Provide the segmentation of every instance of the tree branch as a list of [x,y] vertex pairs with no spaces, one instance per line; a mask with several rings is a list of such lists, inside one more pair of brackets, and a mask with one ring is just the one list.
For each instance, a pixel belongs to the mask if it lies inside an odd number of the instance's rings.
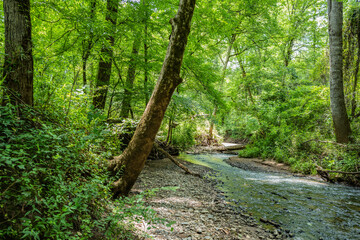
[[155,142],[154,143],[154,148],[161,152],[162,153],[166,156],[176,165],[182,169],[188,174],[198,177],[202,178],[201,177],[201,175],[197,173],[194,173],[191,171],[186,167],[174,158],[167,152],[162,148]]

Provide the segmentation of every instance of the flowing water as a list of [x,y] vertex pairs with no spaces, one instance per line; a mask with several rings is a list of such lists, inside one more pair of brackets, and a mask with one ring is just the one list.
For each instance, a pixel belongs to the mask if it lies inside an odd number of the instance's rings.
[[317,239],[328,239],[351,240],[360,239],[360,189],[341,185],[330,184],[305,178],[295,177],[291,175],[278,173],[265,173],[248,171],[233,167],[222,161],[234,155],[220,154],[196,155],[184,155],[180,157],[190,162],[206,166],[212,169],[216,172],[212,177],[222,183],[217,185],[224,193],[228,200],[233,202],[238,208],[251,212],[256,219],[262,218],[274,221],[281,224],[283,229],[290,230],[294,235],[294,239],[302,239],[306,240]]

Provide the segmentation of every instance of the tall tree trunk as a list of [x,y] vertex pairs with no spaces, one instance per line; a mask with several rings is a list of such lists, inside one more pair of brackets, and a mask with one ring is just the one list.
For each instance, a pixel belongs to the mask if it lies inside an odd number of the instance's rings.
[[149,49],[148,42],[148,23],[149,17],[147,0],[143,0],[144,12],[145,10],[144,19],[144,92],[145,100],[145,104],[146,106],[149,100],[148,91],[148,78],[149,74],[148,58],[148,47]]
[[4,0],[3,5],[4,9],[5,31],[5,57],[3,74],[5,91],[4,92],[4,105],[7,101],[6,99],[8,95],[12,104],[17,105],[24,104],[33,105],[33,64],[32,47],[31,28],[30,5],[30,0]]
[[108,91],[108,88],[110,81],[112,65],[113,51],[114,41],[115,43],[114,37],[117,19],[118,5],[118,0],[107,0],[107,10],[106,21],[112,24],[111,28],[112,30],[107,37],[108,44],[104,45],[101,50],[101,54],[99,62],[98,72],[95,91],[93,100],[93,104],[95,108],[103,110],[105,107],[106,99]]
[[139,39],[135,36],[131,55],[129,63],[129,65],[126,82],[125,85],[124,95],[122,101],[122,106],[121,110],[120,117],[124,118],[128,118],[131,108],[131,103],[133,91],[133,86],[135,78],[136,64],[136,58],[138,54],[138,51],[140,43]]
[[[91,50],[93,46],[94,36],[94,34],[92,30],[90,30],[89,34],[89,38],[85,40],[83,40],[83,52],[82,56],[83,72],[83,85],[85,86],[87,83],[87,63],[88,59],[90,56]],[[92,1],[90,4],[90,20],[92,20],[93,21],[95,17],[95,13],[96,5],[97,0],[92,0]]]
[[343,3],[336,0],[328,0],[329,35],[330,55],[330,92],[331,108],[334,127],[336,139],[337,142],[342,143],[348,143],[351,132],[349,120],[347,114],[344,96],[343,81],[343,58],[342,54],[343,48],[342,37],[343,15]]
[[180,71],[188,36],[190,32],[190,27],[196,0],[180,0],[178,11],[174,18],[170,20],[172,27],[172,31],[166,55],[158,81],[143,115],[130,143],[121,156],[114,158],[110,163],[109,170],[118,171],[122,171],[122,177],[117,181],[113,183],[114,196],[123,195],[127,195],[130,191],[138,176],[142,170],[146,160],[151,150],[157,133],[163,119],[164,115],[173,93],[176,88],[182,81],[180,77]]

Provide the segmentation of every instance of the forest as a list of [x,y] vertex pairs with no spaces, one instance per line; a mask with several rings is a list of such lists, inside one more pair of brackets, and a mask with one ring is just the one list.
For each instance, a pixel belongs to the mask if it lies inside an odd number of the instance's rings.
[[133,239],[127,226],[139,216],[150,221],[161,221],[143,201],[144,195],[128,196],[150,155],[160,148],[182,152],[202,146],[219,146],[223,142],[242,144],[247,147],[237,153],[239,157],[248,158],[270,159],[288,166],[294,172],[306,175],[319,175],[328,181],[360,186],[360,100],[358,83],[360,60],[360,3],[355,0],[284,0],[242,1],[220,0],[204,1],[186,0],[1,0],[0,8],[0,239]]

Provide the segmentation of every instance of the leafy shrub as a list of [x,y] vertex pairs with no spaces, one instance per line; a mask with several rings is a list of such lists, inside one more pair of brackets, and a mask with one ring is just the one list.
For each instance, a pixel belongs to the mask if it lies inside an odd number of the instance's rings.
[[191,123],[184,122],[175,128],[173,135],[172,144],[175,146],[180,148],[181,149],[185,149],[190,147],[194,145],[195,143],[196,125]]
[[[114,146],[108,143],[112,140],[117,139],[110,130],[92,120],[86,129],[67,128],[54,121],[43,121],[37,117],[40,113],[24,109],[20,119],[16,114],[16,109],[10,105],[0,108],[0,235],[2,239],[121,239],[121,235],[116,234],[124,231],[124,227],[118,222],[124,219],[136,215],[142,215],[148,219],[154,219],[154,214],[139,201],[132,199],[127,199],[112,201],[109,185],[113,180],[108,176],[105,166],[107,156],[113,154]],[[107,155],[98,154],[101,150],[110,151]],[[44,120],[52,117],[42,113]]]
[[[327,121],[328,117],[328,100],[327,98],[328,92],[323,87],[303,85],[292,89],[288,89],[287,97],[278,91],[270,91],[264,94],[258,105],[249,115],[243,125],[245,137],[250,137],[251,144],[243,151],[240,152],[240,155],[248,157],[260,156],[264,158],[273,158],[279,161],[294,165],[295,169],[302,172],[313,172],[314,165],[303,159],[302,150],[316,154],[317,148],[305,149],[301,149],[301,143],[311,139],[328,137],[330,133],[325,130],[330,127]],[[257,119],[258,123],[254,126],[254,117]],[[288,160],[292,157],[298,161]]]
[[[304,84],[300,87],[293,89],[288,89],[288,95],[284,96],[279,93],[271,91],[262,95],[263,97],[252,111],[248,111],[245,116],[239,118],[238,128],[242,130],[242,138],[250,138],[250,143],[245,150],[241,151],[240,155],[244,157],[253,157],[272,158],[291,165],[293,170],[307,174],[315,174],[318,165],[325,169],[343,171],[356,171],[360,168],[359,155],[359,150],[353,149],[339,145],[324,142],[312,141],[313,140],[327,140],[331,142],[333,137],[328,98],[329,93],[327,88]],[[330,177],[344,179],[349,182],[359,184],[359,178],[353,175],[330,174]],[[254,117],[258,120],[258,125],[254,125]],[[355,135],[358,129],[353,127]],[[355,120],[353,126],[359,124]]]

